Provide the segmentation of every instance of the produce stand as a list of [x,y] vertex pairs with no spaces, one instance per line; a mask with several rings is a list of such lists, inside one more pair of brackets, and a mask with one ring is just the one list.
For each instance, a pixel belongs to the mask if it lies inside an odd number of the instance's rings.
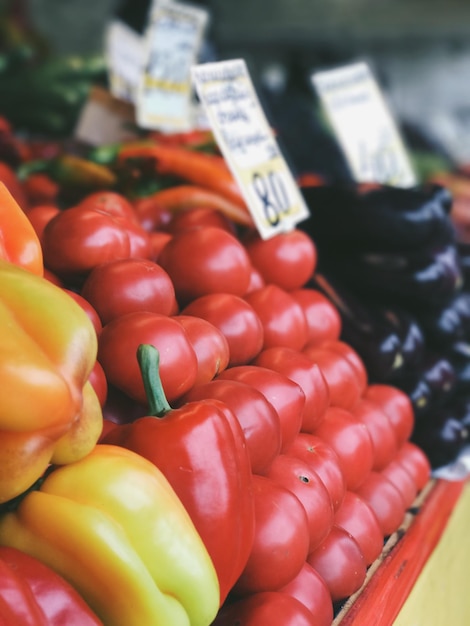
[[364,587],[351,597],[334,620],[335,625],[347,626],[373,624],[403,626],[414,624],[439,625],[447,623],[458,625],[470,623],[470,606],[466,589],[466,571],[470,550],[470,543],[467,528],[470,511],[470,487],[466,481],[448,481],[440,479],[431,481],[417,500],[400,529],[387,541],[382,555],[370,569]]

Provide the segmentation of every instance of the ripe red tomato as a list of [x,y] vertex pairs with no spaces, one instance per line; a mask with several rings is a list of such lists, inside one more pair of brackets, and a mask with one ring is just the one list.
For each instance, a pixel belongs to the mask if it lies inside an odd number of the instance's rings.
[[317,262],[317,252],[315,244],[306,233],[298,229],[293,229],[288,232],[278,234],[264,241],[257,233],[252,233],[244,242],[252,263],[256,267],[263,277],[265,282],[277,285],[288,291],[303,287],[313,275]]
[[244,383],[232,380],[216,379],[204,384],[194,386],[180,399],[180,404],[207,399],[216,399],[222,401],[230,408],[240,424],[244,433],[253,473],[262,475],[268,472],[275,458],[279,455],[281,443],[279,416],[275,410],[262,393],[253,387]]
[[182,309],[181,314],[199,317],[208,321],[218,328],[226,338],[229,346],[229,367],[247,364],[261,351],[263,343],[263,326],[258,316],[250,304],[240,297],[229,293],[216,293],[199,297]]
[[130,258],[110,261],[96,266],[88,275],[83,285],[80,294],[89,301],[98,313],[103,325],[118,317],[125,314],[138,311],[149,311],[169,316],[174,310],[176,305],[174,288],[171,279],[163,268],[154,262],[147,259]]
[[276,626],[320,626],[311,613],[299,600],[287,594],[274,591],[266,591],[252,594],[236,601],[224,604],[211,626],[259,626],[263,625]]
[[323,342],[322,347],[341,355],[346,359],[356,373],[360,388],[361,388],[361,394],[365,393],[368,383],[368,373],[364,362],[361,357],[350,345],[343,341],[339,340],[330,340]]
[[395,431],[397,442],[399,448],[409,439],[413,431],[415,419],[412,404],[410,399],[404,392],[397,388],[386,384],[372,384],[367,387],[364,396],[370,401],[376,403],[389,419]]
[[150,233],[157,231],[167,231],[173,216],[172,212],[166,207],[158,204],[158,203],[151,195],[144,197],[135,199],[132,203],[135,214],[139,222],[146,231]]
[[373,469],[379,471],[384,469],[396,456],[398,449],[397,441],[395,433],[390,421],[377,405],[362,397],[351,412],[366,426],[372,441],[374,453],[374,458]]
[[290,446],[287,450],[287,453],[303,460],[312,470],[316,472],[324,484],[330,496],[334,510],[336,511],[342,503],[346,489],[346,482],[337,453],[333,449],[332,447],[321,438],[310,433],[299,433],[295,438]]
[[321,345],[326,341],[339,339],[341,332],[341,317],[337,309],[327,297],[317,290],[305,287],[291,291],[291,296],[299,303],[303,310],[306,318],[308,331],[307,342],[312,345]]
[[174,214],[168,226],[168,231],[174,234],[183,230],[198,227],[217,227],[235,235],[236,231],[234,223],[219,210],[205,206],[192,207]]
[[264,280],[259,272],[256,268],[252,267],[249,284],[246,293],[249,293],[266,285]]
[[137,401],[145,405],[147,401],[146,395],[136,354],[139,344],[151,344],[160,351],[160,376],[167,399],[170,403],[180,397],[192,387],[197,377],[197,357],[182,326],[172,318],[156,313],[142,311],[127,314],[116,318],[103,327],[99,337],[98,352],[98,359],[103,367],[108,381]]
[[279,346],[263,350],[252,362],[255,365],[274,370],[286,376],[300,386],[305,396],[305,404],[302,416],[301,431],[311,433],[324,418],[325,412],[329,404],[329,387],[319,367],[306,355],[296,350],[286,347]]
[[412,476],[403,464],[401,464],[395,457],[381,472],[381,474],[393,483],[395,487],[399,490],[404,500],[405,508],[409,508],[413,503],[417,495],[418,491],[416,484]]
[[306,561],[298,575],[279,591],[295,598],[307,607],[315,618],[315,626],[331,626],[334,616],[333,604],[331,598],[329,590],[325,582],[315,569]]
[[375,514],[369,505],[355,493],[348,490],[345,494],[342,504],[336,512],[334,522],[338,526],[350,533],[357,542],[365,559],[366,565],[369,565],[380,556],[384,543],[382,530]]
[[151,249],[150,259],[157,262],[160,254],[162,250],[171,239],[172,235],[164,231],[153,231],[149,233],[149,237]]
[[202,384],[208,382],[225,370],[228,365],[230,354],[228,342],[222,332],[215,326],[208,321],[199,317],[187,315],[177,315],[172,318],[182,325],[186,332],[188,338],[196,354],[198,365],[198,370],[195,385]]
[[387,537],[397,530],[403,521],[406,512],[404,500],[399,490],[384,476],[379,473],[374,471],[369,473],[367,477],[355,491],[371,508],[374,512],[378,520],[384,537]]
[[262,323],[264,332],[264,340],[263,345],[264,349],[277,346],[283,346],[298,350],[302,349],[307,339],[307,322],[302,308],[288,292],[275,284],[266,284],[265,286],[246,294],[245,299],[254,309]]
[[218,227],[208,227],[185,230],[175,234],[162,250],[158,258],[159,264],[167,271],[173,282],[179,304],[182,306],[199,297],[211,293],[230,293],[240,296],[246,293],[250,281],[251,271],[251,262],[243,246],[235,236]]
[[315,435],[322,439],[332,447],[338,456],[343,474],[345,478],[347,489],[354,491],[361,485],[372,470],[374,457],[373,445],[367,427],[348,410],[337,407],[331,407],[326,410],[324,418],[314,431]]
[[270,369],[253,365],[244,365],[228,368],[219,374],[218,378],[225,380],[237,380],[252,386],[260,391],[276,410],[280,421],[281,443],[281,452],[286,452],[300,431],[302,415],[305,404],[305,395],[299,385],[283,374]]
[[34,229],[42,245],[43,245],[43,236],[44,230],[48,222],[60,212],[59,208],[53,204],[47,205],[37,205],[28,210],[26,214]]
[[275,458],[266,475],[291,491],[300,500],[306,511],[309,524],[309,533],[310,539],[309,552],[315,549],[327,535],[333,523],[333,507],[329,493],[318,475],[302,460],[297,457],[285,454],[280,454]]
[[319,366],[327,382],[330,393],[330,405],[348,409],[352,409],[359,400],[361,396],[362,390],[355,371],[348,361],[341,355],[321,346],[307,345],[302,349],[303,353]]
[[333,603],[342,600],[359,590],[366,578],[366,563],[357,541],[346,530],[333,524],[329,534],[319,547],[308,556],[307,561],[322,577],[329,589]]
[[408,441],[402,445],[397,454],[396,459],[409,473],[413,477],[417,490],[420,491],[425,487],[429,480],[431,475],[431,465],[428,458],[421,448],[412,442]]
[[300,571],[308,555],[309,539],[308,521],[304,507],[293,493],[278,483],[266,477],[253,475],[253,491],[255,507],[255,534],[253,546],[246,567],[234,587],[235,595],[277,590],[291,581]]
[[100,318],[97,312],[89,301],[79,294],[66,288],[63,288],[66,293],[73,299],[77,302],[87,315],[92,323],[94,328],[97,335],[99,335],[102,329],[102,323]]
[[93,368],[91,371],[88,379],[92,386],[97,396],[100,403],[101,407],[103,407],[106,401],[107,395],[107,380],[103,369],[99,361],[95,361]]

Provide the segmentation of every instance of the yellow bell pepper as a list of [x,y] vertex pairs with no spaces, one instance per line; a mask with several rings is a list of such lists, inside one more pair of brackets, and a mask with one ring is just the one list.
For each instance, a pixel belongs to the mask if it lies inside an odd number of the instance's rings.
[[0,543],[17,548],[39,559],[60,574],[74,586],[106,626],[208,626],[214,620],[219,604],[219,586],[214,566],[188,514],[165,477],[155,465],[132,451],[115,446],[98,444],[88,456],[75,463],[57,468],[47,475],[39,490],[29,492],[22,500],[17,509],[0,517]]
[[2,389],[0,396],[0,503],[19,495],[41,477],[49,463],[61,464],[76,461],[93,449],[101,433],[103,421],[100,403],[88,379],[96,360],[97,350],[97,337],[91,321],[81,307],[63,290],[42,277],[14,264],[0,259],[0,378]]

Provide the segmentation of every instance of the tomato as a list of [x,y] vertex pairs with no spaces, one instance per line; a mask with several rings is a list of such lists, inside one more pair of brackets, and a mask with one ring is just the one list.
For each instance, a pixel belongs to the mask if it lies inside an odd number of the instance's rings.
[[280,419],[281,448],[280,452],[286,452],[300,430],[302,415],[305,404],[305,395],[299,385],[281,373],[262,367],[251,365],[242,365],[229,368],[220,373],[218,378],[225,380],[230,379],[248,384],[260,391],[276,410]]
[[307,324],[305,316],[301,307],[287,291],[274,284],[268,284],[258,289],[246,294],[245,299],[254,309],[261,321],[264,331],[264,337],[263,348],[283,346],[299,350],[305,345],[307,337]]
[[384,384],[372,384],[367,387],[364,396],[370,401],[376,403],[389,419],[394,429],[397,439],[398,447],[401,447],[410,437],[413,431],[415,421],[413,409],[410,398],[401,390],[390,385]]
[[279,591],[295,598],[307,607],[315,618],[314,626],[331,626],[334,615],[333,606],[329,590],[325,582],[315,569],[306,561],[298,575]]
[[309,539],[308,519],[304,507],[294,494],[275,481],[263,476],[253,475],[253,490],[255,510],[255,534],[253,546],[245,568],[234,587],[234,596],[263,591],[273,591],[285,586],[299,573],[308,555]]
[[299,600],[287,594],[274,591],[266,591],[253,594],[233,602],[227,603],[221,608],[211,626],[259,626],[263,625],[276,626],[320,626],[312,614]]
[[366,563],[357,541],[345,530],[339,526],[333,525],[328,536],[317,549],[308,555],[307,562],[318,572],[325,582],[329,590],[333,602],[343,600],[360,589],[366,577]]
[[166,397],[170,403],[180,397],[193,386],[197,376],[197,357],[182,326],[170,317],[146,311],[125,314],[116,318],[104,326],[99,336],[98,359],[103,367],[108,381],[137,401],[145,405],[147,401],[146,395],[136,354],[139,344],[152,344],[160,351],[160,374]]
[[261,351],[263,343],[263,326],[258,316],[250,304],[240,297],[229,293],[206,294],[194,300],[181,310],[181,314],[200,317],[210,322],[220,330],[227,340],[229,347],[229,366],[243,365],[248,363]]
[[189,229],[176,233],[161,251],[158,259],[161,266],[167,271],[173,282],[179,304],[183,306],[192,300],[210,293],[230,293],[240,296],[246,293],[250,281],[251,269],[251,262],[243,246],[235,236],[220,228],[214,227]]
[[332,447],[321,438],[310,433],[299,433],[295,438],[286,452],[291,456],[295,456],[305,462],[319,476],[326,488],[330,496],[334,511],[338,509],[342,502],[346,491],[346,482],[337,453],[333,449]]
[[374,458],[374,452],[372,442],[366,426],[348,410],[337,407],[331,407],[326,410],[324,418],[320,424],[314,429],[314,434],[322,439],[332,447],[338,456],[343,474],[345,478],[347,489],[355,490],[361,485],[372,470]]
[[310,538],[309,551],[314,550],[327,535],[333,523],[333,507],[329,493],[318,475],[302,460],[297,457],[285,454],[280,454],[275,458],[270,467],[267,476],[282,485],[296,495],[306,510],[309,526],[309,534]]
[[374,403],[362,398],[351,411],[353,415],[359,419],[366,426],[372,441],[374,453],[374,458],[373,469],[379,471],[385,468],[396,456],[398,449],[397,439],[393,428],[389,420],[380,408]]
[[139,311],[147,311],[169,315],[175,310],[175,293],[172,281],[164,269],[152,261],[147,259],[127,258],[100,264],[93,268],[87,277],[80,292],[83,297],[90,302],[98,313],[103,324],[128,313]]
[[45,267],[43,275],[45,279],[60,287],[64,287],[64,281],[55,274]]
[[374,512],[378,520],[384,537],[387,537],[397,530],[403,521],[406,512],[404,500],[399,490],[384,476],[377,472],[371,472],[356,490],[356,492],[371,508]]
[[257,271],[253,266],[250,275],[250,279],[248,287],[246,293],[250,293],[260,288],[265,286],[265,282],[258,270]]
[[338,340],[341,333],[341,317],[338,311],[331,301],[318,290],[307,288],[302,288],[291,291],[291,295],[298,303],[302,307],[307,323],[308,334],[307,335],[307,343],[314,345],[320,345],[326,341],[331,340]]
[[293,229],[287,232],[280,233],[264,241],[257,233],[252,233],[245,239],[244,243],[252,263],[262,275],[266,283],[274,284],[288,291],[304,286],[313,275],[317,262],[317,252],[315,244],[306,233],[298,229]]
[[103,416],[104,420],[117,424],[130,423],[141,417],[148,415],[148,409],[147,404],[143,404],[139,403],[108,381],[108,385],[106,401],[103,407]]
[[269,469],[275,458],[279,455],[281,442],[279,417],[274,408],[260,391],[251,386],[241,382],[230,380],[217,379],[207,383],[195,386],[186,393],[180,400],[180,404],[199,400],[214,399],[223,401],[232,411],[241,425],[245,437],[247,449],[250,457],[252,470],[255,474],[265,474]]
[[335,514],[334,523],[350,533],[357,542],[364,557],[367,566],[369,565],[379,557],[382,551],[384,542],[382,530],[378,520],[372,508],[361,498],[354,492],[347,490],[341,505]]
[[26,214],[34,229],[42,245],[44,238],[43,236],[45,227],[50,220],[58,214],[60,213],[60,209],[54,204],[47,204],[43,205],[37,205],[28,210]]
[[100,318],[96,310],[90,302],[81,295],[73,291],[66,288],[63,288],[66,293],[68,293],[71,298],[74,299],[85,312],[92,323],[93,326],[97,335],[99,335],[102,329],[102,323]]
[[346,359],[353,369],[355,371],[362,394],[365,392],[368,384],[368,373],[364,362],[361,357],[350,345],[343,341],[339,340],[330,340],[323,342],[322,347],[326,349],[341,355]]
[[216,209],[204,206],[198,206],[189,208],[185,210],[174,214],[168,226],[168,231],[174,234],[183,230],[198,227],[215,227],[220,228],[232,234],[236,234],[234,223],[222,213]]
[[420,491],[425,487],[429,480],[431,475],[431,465],[428,458],[421,448],[412,442],[408,441],[402,445],[397,454],[396,459],[409,473],[412,477],[415,483],[417,490]]
[[95,392],[98,397],[101,407],[103,407],[106,401],[107,395],[107,380],[103,369],[99,361],[96,361],[91,372],[89,376],[89,380]]
[[325,348],[317,346],[308,345],[301,351],[319,366],[327,382],[330,393],[330,405],[350,409],[359,401],[362,391],[355,371],[346,358],[339,354]]
[[157,261],[162,250],[171,239],[172,235],[164,231],[153,231],[149,233],[149,237],[151,249],[150,259],[156,262]]
[[400,492],[404,501],[405,508],[409,508],[413,503],[417,495],[418,491],[416,484],[412,476],[403,464],[402,464],[395,458],[380,472],[382,476],[388,479]]
[[147,197],[138,198],[132,201],[134,211],[138,221],[147,232],[162,231],[167,231],[170,223],[173,218],[172,212],[166,207],[158,204],[152,196],[145,196]]
[[280,346],[263,350],[252,362],[255,365],[268,368],[283,374],[300,386],[305,396],[305,403],[302,415],[301,430],[305,432],[312,432],[323,419],[326,410],[329,405],[329,389],[326,381],[319,367],[306,355],[294,349]]
[[191,344],[195,352],[198,363],[198,370],[195,385],[208,382],[216,376],[224,371],[228,366],[230,354],[228,342],[222,332],[215,326],[206,320],[195,316],[185,315],[177,315],[172,318],[182,325]]

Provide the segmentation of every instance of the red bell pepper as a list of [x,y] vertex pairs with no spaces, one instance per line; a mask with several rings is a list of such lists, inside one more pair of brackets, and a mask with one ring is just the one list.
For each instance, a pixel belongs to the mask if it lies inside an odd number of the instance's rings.
[[139,346],[138,355],[149,402],[149,415],[138,419],[132,423],[119,425],[112,429],[104,439],[104,443],[117,445],[130,449],[153,462],[166,477],[188,512],[212,560],[219,579],[221,605],[245,567],[254,540],[254,507],[251,466],[241,426],[232,412],[223,402],[216,400],[205,400],[189,402],[177,409],[172,410],[165,397],[158,372],[159,353],[152,345]]

